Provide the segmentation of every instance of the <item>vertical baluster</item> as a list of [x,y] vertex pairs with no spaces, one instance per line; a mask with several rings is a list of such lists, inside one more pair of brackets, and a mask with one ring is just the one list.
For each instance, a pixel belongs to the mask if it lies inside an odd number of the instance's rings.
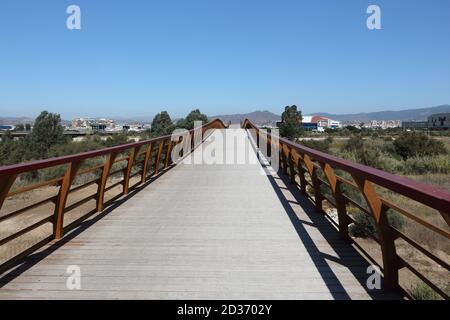
[[16,173],[11,175],[4,176],[0,176],[0,211],[1,209],[3,204],[8,194],[10,189],[14,183],[17,177]]
[[309,156],[305,154],[304,153],[303,160],[304,162],[310,175],[314,193],[315,203],[316,210],[319,212],[323,212],[323,208],[322,205],[323,199],[320,188],[320,182],[317,177],[317,169],[313,164]]
[[289,148],[288,157],[289,172],[290,180],[292,183],[296,184],[295,176],[296,174],[294,162],[294,159],[293,152],[296,152],[291,149],[293,148]]
[[159,164],[165,141],[163,140],[162,140],[159,145],[158,151],[155,162],[155,175],[157,175],[159,171]]
[[297,168],[300,180],[300,186],[301,190],[304,195],[307,195],[307,184],[305,176],[305,170],[302,165],[302,156],[300,153],[299,156],[297,163]]
[[383,265],[384,281],[386,289],[391,290],[396,290],[399,286],[398,271],[399,267],[395,245],[395,238],[389,224],[386,212],[389,208],[384,205],[378,196],[371,182],[362,177],[352,175],[352,176],[364,198],[374,219],[377,230],[382,252]]
[[338,217],[338,224],[340,235],[342,239],[349,240],[348,227],[350,221],[347,215],[345,201],[342,194],[341,187],[341,183],[338,181],[333,169],[328,163],[322,163],[321,161],[320,165],[330,185],[333,196],[335,200]]
[[280,161],[282,172],[283,174],[287,174],[287,155],[285,153],[285,145],[280,143],[280,155],[281,161]]
[[60,239],[63,235],[63,230],[64,212],[70,188],[76,176],[76,174],[81,164],[81,161],[78,161],[69,163],[63,178],[56,202],[54,215],[53,222],[53,235],[55,239]]
[[104,197],[105,189],[107,181],[112,165],[113,165],[117,155],[117,153],[110,153],[106,158],[102,171],[102,176],[100,182],[98,186],[97,199],[97,212],[99,212],[103,211],[104,207]]
[[171,154],[170,154],[172,146],[172,141],[170,140],[169,139],[168,144],[166,152],[165,163],[164,168],[166,169],[169,165],[171,163],[170,159],[171,161]]
[[444,211],[440,211],[440,213],[443,218],[444,219],[448,226],[450,226],[450,209],[449,207],[449,211],[445,212]]
[[143,167],[141,175],[141,183],[143,183],[146,181],[146,177],[148,165],[148,162],[151,158],[151,156],[153,145],[151,142],[147,147],[144,160]]
[[135,160],[139,152],[141,147],[139,146],[133,148],[129,156],[126,170],[124,176],[123,194],[126,195],[129,193],[129,185],[131,173]]

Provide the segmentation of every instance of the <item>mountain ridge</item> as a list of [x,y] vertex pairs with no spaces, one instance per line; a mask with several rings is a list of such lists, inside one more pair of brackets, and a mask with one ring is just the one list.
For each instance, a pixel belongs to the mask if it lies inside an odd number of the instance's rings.
[[408,109],[396,111],[389,110],[385,111],[355,113],[353,114],[335,114],[322,112],[314,113],[314,115],[318,115],[331,118],[335,120],[342,121],[364,121],[375,120],[379,121],[386,120],[417,121],[423,121],[428,119],[426,118],[432,114],[441,113],[445,113],[450,112],[450,105],[441,105],[432,107],[415,109]]
[[226,123],[230,122],[233,123],[238,123],[243,120],[247,118],[253,122],[260,124],[273,123],[281,120],[281,116],[266,110],[261,111],[257,110],[249,113],[243,113],[233,114],[219,115],[208,117],[212,120],[217,118],[221,120]]

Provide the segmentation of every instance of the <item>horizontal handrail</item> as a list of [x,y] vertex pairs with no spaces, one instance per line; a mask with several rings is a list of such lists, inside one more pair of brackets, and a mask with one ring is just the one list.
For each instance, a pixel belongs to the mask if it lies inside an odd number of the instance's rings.
[[[342,238],[356,244],[355,240],[349,236],[349,224],[359,225],[348,211],[347,206],[354,206],[360,211],[372,217],[376,228],[376,236],[361,226],[363,232],[376,241],[381,247],[383,263],[382,267],[386,289],[396,290],[400,288],[398,270],[404,267],[413,268],[397,255],[395,239],[401,238],[414,248],[427,256],[443,268],[449,270],[449,264],[405,234],[391,226],[387,214],[388,210],[393,210],[443,237],[448,241],[450,233],[381,197],[374,185],[382,187],[395,194],[404,196],[438,211],[448,225],[450,225],[450,193],[427,184],[422,183],[377,169],[356,163],[319,151],[315,150],[265,131],[262,134],[260,128],[247,119],[241,124],[242,128],[255,130],[258,146],[262,143],[268,144],[266,149],[272,153],[274,147],[279,151],[281,172],[289,174],[291,182],[299,186],[303,194],[311,200],[319,212],[326,213],[321,206],[324,200],[337,209],[338,222],[337,226]],[[447,300],[447,294],[433,284],[422,274],[414,268],[414,273],[437,293]],[[360,193],[364,206],[347,194],[342,186],[350,186],[353,191]],[[326,185],[333,195],[334,202],[320,190],[322,185]],[[336,169],[346,172],[352,179],[343,178],[335,172]],[[300,176],[300,185],[296,181],[296,175]],[[365,252],[369,260],[373,261],[373,257]]]

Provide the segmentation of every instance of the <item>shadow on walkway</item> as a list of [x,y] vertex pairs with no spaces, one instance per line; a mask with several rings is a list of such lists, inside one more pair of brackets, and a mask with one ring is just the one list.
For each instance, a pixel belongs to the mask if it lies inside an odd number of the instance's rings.
[[[267,173],[267,177],[285,210],[285,211],[318,271],[334,299],[351,299],[338,277],[330,266],[329,262],[346,266],[372,299],[402,299],[399,294],[391,293],[387,292],[382,289],[375,289],[371,290],[367,288],[366,282],[370,274],[366,272],[370,264],[348,241],[341,239],[338,231],[323,213],[317,212],[315,206],[307,197],[302,195],[300,190],[296,185],[292,183],[288,177],[280,173],[280,176],[273,176]],[[308,233],[306,227],[310,228],[314,226],[323,237],[336,254],[336,256],[330,255],[321,251]],[[299,217],[292,207],[293,204],[301,207],[306,215],[306,219]],[[287,196],[295,199],[295,201],[289,200]],[[263,166],[264,170],[268,173],[268,169]]]

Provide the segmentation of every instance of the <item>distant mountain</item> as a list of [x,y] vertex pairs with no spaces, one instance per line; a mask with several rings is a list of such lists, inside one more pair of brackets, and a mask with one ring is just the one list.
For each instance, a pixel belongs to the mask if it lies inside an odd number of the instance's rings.
[[[151,123],[153,119],[153,116],[137,116],[135,117],[130,118],[126,117],[112,117],[112,119],[118,122],[124,123],[128,123],[132,124],[137,123]],[[98,119],[100,118],[95,118]]]
[[212,116],[208,118],[213,119],[219,118],[225,123],[231,122],[232,123],[239,123],[247,118],[256,124],[263,124],[274,123],[281,120],[281,116],[280,116],[268,111],[253,111],[255,112],[239,114],[222,115]]
[[30,123],[28,124],[33,124],[34,122],[34,118],[26,117],[0,117],[0,125],[10,125],[25,124]]
[[442,105],[433,107],[416,109],[412,109],[397,111],[385,111],[364,113],[346,114],[315,113],[313,115],[318,115],[341,121],[364,121],[375,120],[379,121],[384,120],[390,120],[413,121],[421,121],[426,120],[428,116],[432,114],[439,113],[446,113],[450,112],[450,105]]

